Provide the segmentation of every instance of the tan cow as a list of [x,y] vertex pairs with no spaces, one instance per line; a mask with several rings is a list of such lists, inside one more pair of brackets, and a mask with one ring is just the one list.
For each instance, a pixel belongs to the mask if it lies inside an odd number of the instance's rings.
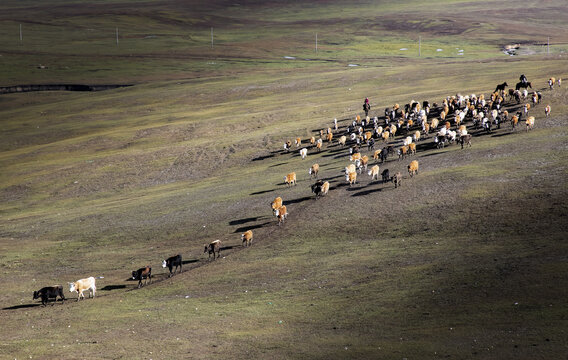
[[289,186],[294,185],[296,185],[296,173],[294,172],[290,172],[292,173],[288,173],[284,178],[284,182]]
[[86,290],[89,290],[90,296],[95,297],[96,287],[96,279],[100,279],[104,277],[88,277],[90,278],[81,279],[74,282],[69,283],[69,292],[77,292],[78,296],[77,301],[79,301],[82,297],[84,300],[84,294],[82,293]]
[[408,170],[410,177],[413,177],[413,175],[418,173],[418,171],[419,165],[417,160],[413,160],[408,166]]
[[241,235],[241,239],[244,246],[247,247],[251,245],[252,243],[253,238],[253,234],[252,230],[249,230],[247,231]]

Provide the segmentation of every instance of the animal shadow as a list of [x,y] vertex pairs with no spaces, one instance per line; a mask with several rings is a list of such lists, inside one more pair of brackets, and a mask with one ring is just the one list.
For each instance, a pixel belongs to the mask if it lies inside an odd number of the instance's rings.
[[264,223],[255,225],[247,226],[240,227],[235,230],[234,233],[241,233],[246,231],[264,227],[266,225],[270,224],[271,222],[269,221]]
[[248,217],[250,218],[246,218],[237,220],[233,220],[229,222],[229,225],[233,226],[234,225],[241,225],[250,222],[258,221],[259,217]]
[[[122,289],[126,288],[126,285],[108,285],[104,287],[99,290],[106,291],[110,291],[115,290]],[[132,281],[132,280],[131,276],[127,281]]]
[[2,308],[2,310],[14,310],[31,308],[35,307],[42,306],[41,302],[36,304],[27,304],[17,305],[9,307]]

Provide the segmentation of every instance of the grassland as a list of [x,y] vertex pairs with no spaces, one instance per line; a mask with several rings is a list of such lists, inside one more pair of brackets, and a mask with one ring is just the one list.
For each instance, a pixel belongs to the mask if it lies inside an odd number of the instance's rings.
[[[344,2],[247,1],[245,5],[227,2],[121,1],[90,2],[60,0],[47,3],[7,0],[0,5],[0,86],[39,83],[135,84],[131,87],[93,93],[47,92],[0,95],[0,301],[0,358],[201,359],[343,359],[562,359],[568,354],[567,299],[567,145],[568,95],[565,85],[552,91],[545,87],[548,76],[567,77],[568,27],[562,17],[568,8],[563,1],[526,2],[521,9],[515,1],[432,1],[427,8],[416,1]],[[414,100],[436,102],[453,93],[488,93],[500,82],[514,83],[523,72],[543,95],[543,104],[535,105],[536,129],[532,131],[499,129],[488,135],[476,130],[472,149],[435,149],[428,138],[419,147],[420,174],[395,190],[393,184],[371,183],[364,174],[353,188],[345,185],[341,171],[347,163],[347,150],[325,144],[322,153],[309,152],[307,160],[282,151],[282,142],[298,135],[305,139],[338,119],[342,129],[360,111],[363,97],[371,98],[372,114],[380,116],[385,107]],[[100,277],[96,299],[77,302],[65,288],[69,301],[44,308],[30,298],[35,289],[92,275]],[[321,177],[332,182],[329,195],[316,201],[312,197],[307,169],[315,161],[321,165]],[[154,283],[136,291],[129,272],[148,264],[156,274]],[[184,272],[168,279],[160,261],[179,252],[185,257]],[[291,214],[279,228],[267,205],[276,196],[282,196]],[[208,263],[202,244],[220,238],[225,246],[220,259]],[[521,43],[533,55],[505,56],[500,49],[507,43]],[[240,232],[252,228],[256,235],[252,248],[241,248]],[[287,189],[281,178],[289,171],[298,172],[298,185]],[[403,172],[408,162],[391,159],[380,167]],[[548,36],[552,37],[550,54],[536,51]],[[552,104],[552,117],[544,118],[544,103]],[[215,46],[210,47],[210,27],[214,28]],[[23,41],[19,42],[18,25],[23,24]],[[507,101],[507,108],[515,112],[518,105]],[[314,51],[315,32],[318,36],[318,53]]]

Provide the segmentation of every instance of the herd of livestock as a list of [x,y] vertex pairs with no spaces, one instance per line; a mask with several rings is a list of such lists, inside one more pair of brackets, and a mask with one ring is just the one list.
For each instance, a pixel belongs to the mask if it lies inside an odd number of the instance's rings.
[[[408,156],[416,154],[416,144],[422,142],[424,148],[441,148],[453,143],[460,143],[462,148],[471,145],[472,135],[467,131],[474,131],[478,133],[491,132],[493,127],[509,126],[512,132],[516,130],[520,122],[524,121],[526,131],[533,129],[535,124],[534,108],[542,102],[542,95],[540,91],[532,91],[532,84],[525,79],[509,90],[506,82],[499,84],[487,98],[483,94],[455,95],[444,98],[441,103],[419,102],[413,100],[402,107],[398,104],[386,108],[382,116],[369,117],[371,105],[367,98],[362,106],[366,117],[356,115],[353,120],[348,119],[346,126],[339,127],[337,119],[334,119],[332,127],[322,129],[319,133],[305,140],[298,137],[293,141],[302,159],[306,158],[309,151],[319,153],[322,149],[324,140],[329,148],[331,145],[349,149],[349,162],[344,171],[346,183],[351,186],[357,183],[357,175],[366,170],[372,181],[377,180],[380,173],[382,183],[393,182],[396,189],[400,186],[403,177],[400,172],[390,175],[388,168],[379,173],[379,164],[385,163],[390,155],[398,156],[398,160],[403,160]],[[103,277],[91,277],[68,283],[70,292],[77,292],[77,301],[84,297],[85,290],[94,298],[96,290],[96,280]],[[65,299],[62,285],[53,285],[33,292],[33,299],[41,299],[43,306],[51,300]],[[308,169],[309,177],[317,179],[311,188],[316,198],[328,194],[330,187],[329,181],[317,180],[320,166],[317,162]],[[288,215],[288,209],[279,195],[270,205],[279,226],[285,221]],[[146,266],[132,272],[132,280],[138,280],[138,289],[152,279],[152,267]],[[169,269],[169,278],[182,269],[182,256],[179,254],[162,261],[162,267]],[[219,258],[222,245],[221,240],[216,240],[204,246],[204,252],[214,259]],[[252,244],[253,236],[252,229],[241,234],[242,245],[246,248]],[[406,167],[411,178],[418,173],[419,165],[418,160],[413,160]],[[289,186],[296,185],[296,172],[291,172],[284,177],[284,183]],[[552,91],[555,85],[561,87],[562,80],[551,77],[547,81],[548,86]],[[288,140],[284,145],[284,152],[289,153],[292,149],[292,141]],[[545,105],[543,114],[548,117],[551,111],[550,105]],[[370,155],[376,163],[369,169]],[[369,155],[362,155],[365,146]],[[377,143],[382,141],[382,146],[378,148]]]

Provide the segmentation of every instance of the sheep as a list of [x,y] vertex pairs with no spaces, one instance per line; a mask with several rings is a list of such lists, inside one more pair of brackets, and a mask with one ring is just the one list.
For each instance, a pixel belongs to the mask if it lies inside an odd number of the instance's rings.
[[400,172],[397,172],[393,177],[392,181],[394,182],[395,186],[395,188],[399,188],[397,187],[401,186],[402,180],[402,176]]
[[306,159],[305,158],[307,155],[307,148],[303,148],[299,150],[300,155],[302,159]]
[[334,129],[337,130],[338,130],[338,127],[337,118],[334,118]]
[[531,116],[527,118],[526,123],[526,127],[527,133],[530,129],[531,130],[534,128],[535,118],[534,116]]
[[341,146],[341,147],[345,146],[347,138],[345,135],[343,135],[338,138],[338,142]]
[[316,179],[319,171],[319,164],[315,163],[317,164],[313,164],[309,170],[310,179],[313,175]]
[[459,130],[458,128],[458,133],[461,137],[462,136],[467,134],[467,130],[466,125],[460,125]]
[[410,177],[412,177],[416,174],[418,173],[419,164],[417,160],[413,160],[408,166],[408,170]]
[[537,92],[533,92],[532,97],[532,101],[534,106],[535,105],[537,104],[539,100],[539,96],[538,96]]
[[356,183],[357,175],[357,173],[355,172],[351,172],[347,174],[346,175],[346,181],[348,182],[350,187],[354,184]]
[[550,90],[553,90],[554,88],[554,84],[556,80],[554,77],[551,77],[550,79],[549,77],[548,84],[550,88]]
[[375,177],[378,182],[379,171],[379,167],[378,165],[374,165],[368,172],[368,175],[371,176],[371,182]]
[[549,104],[544,108],[545,114],[545,115],[547,118],[550,114],[551,110],[550,104]]
[[281,225],[287,217],[288,215],[287,209],[285,205],[283,205],[274,211],[274,215],[278,218],[278,225]]
[[274,201],[271,203],[271,207],[273,211],[282,206],[283,202],[282,198],[280,197],[276,197]]
[[285,149],[288,153],[290,151],[291,145],[291,141],[287,140],[284,144],[284,151]]
[[558,87],[561,87],[562,80],[563,79],[559,78],[557,80]]
[[408,146],[411,142],[412,144],[412,137],[408,136],[407,137],[403,139],[403,145],[406,146]]
[[241,234],[241,240],[243,244],[244,247],[248,247],[251,246],[253,238],[253,234],[252,230],[247,230],[245,233]]
[[365,131],[364,137],[366,141],[369,141],[372,137],[372,132],[368,131],[366,133]]
[[390,136],[390,132],[388,131],[384,131],[381,135],[381,136],[383,140],[383,141],[388,142]]
[[330,132],[326,134],[326,138],[329,143],[331,143],[331,142],[333,138],[333,133]]
[[296,147],[299,147],[301,144],[301,137],[300,139],[299,137],[295,139],[295,143]]
[[314,136],[311,136],[310,139],[310,143],[312,146],[316,144],[315,143],[316,141]]
[[412,155],[416,154],[416,144],[414,143],[410,143],[408,146],[410,155]]
[[288,185],[289,188],[292,184],[295,185],[296,185],[296,173],[294,172],[290,172],[292,173],[288,173],[284,178],[284,182]]

